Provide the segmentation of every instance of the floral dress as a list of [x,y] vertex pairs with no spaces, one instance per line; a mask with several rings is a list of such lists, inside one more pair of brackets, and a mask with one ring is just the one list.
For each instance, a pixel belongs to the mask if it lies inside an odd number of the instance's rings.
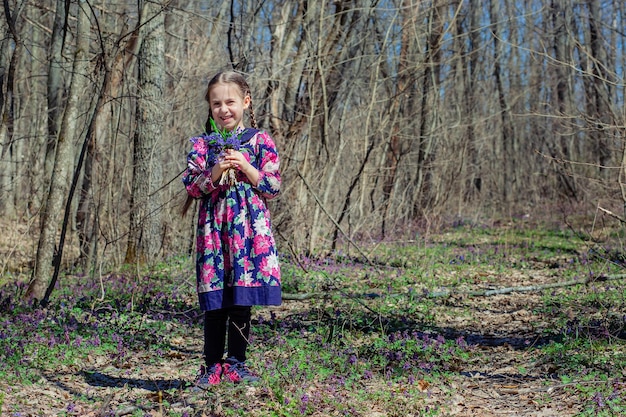
[[200,199],[197,229],[196,260],[197,289],[201,309],[205,311],[218,309],[236,305],[277,305],[281,304],[280,270],[275,242],[272,232],[267,200],[276,197],[280,190],[279,158],[274,142],[268,133],[248,128],[243,133],[239,150],[259,172],[259,182],[253,185],[242,172],[236,171],[236,184],[214,184],[211,180],[211,170],[215,160],[215,151],[203,136],[191,138],[193,148],[187,158],[187,168],[184,174],[183,181],[189,196]]

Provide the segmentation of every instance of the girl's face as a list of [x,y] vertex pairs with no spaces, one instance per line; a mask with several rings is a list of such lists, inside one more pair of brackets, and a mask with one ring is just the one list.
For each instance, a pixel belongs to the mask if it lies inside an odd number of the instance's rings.
[[212,116],[216,123],[221,129],[225,129],[230,132],[238,127],[244,128],[243,121],[243,116],[244,110],[248,108],[251,100],[249,96],[243,97],[241,91],[237,85],[233,83],[219,83],[212,86],[209,92],[209,104]]

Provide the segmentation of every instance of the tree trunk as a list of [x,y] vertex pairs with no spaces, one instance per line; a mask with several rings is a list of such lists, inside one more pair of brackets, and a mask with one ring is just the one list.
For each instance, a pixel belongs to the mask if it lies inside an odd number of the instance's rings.
[[[130,65],[137,53],[136,49],[138,40],[137,31],[133,31],[127,42],[122,45],[115,55],[112,63],[105,74],[104,87],[100,94],[99,102],[96,108],[96,113],[95,125],[91,131],[93,136],[89,140],[76,216],[76,225],[78,233],[80,251],[79,262],[83,268],[88,268],[93,265],[96,260],[97,239],[99,235],[98,202],[94,199],[92,190],[94,170],[94,164],[97,158],[96,140],[100,141],[102,145],[106,145],[107,140],[110,135],[110,126],[115,110],[114,103],[109,98],[117,98],[124,79],[124,74],[130,72]],[[101,50],[102,56],[106,56],[106,50]]]
[[604,67],[610,66],[605,49],[605,41],[602,36],[602,18],[600,14],[601,9],[600,0],[587,0],[589,11],[589,33],[590,41],[589,50],[592,59],[589,77],[591,77],[588,101],[590,101],[591,119],[595,121],[591,134],[600,174],[604,177],[608,174],[611,156],[611,147],[609,139],[611,112],[609,108],[608,76]]
[[44,187],[47,191],[51,173],[55,159],[55,147],[57,143],[58,129],[61,117],[66,88],[63,75],[65,72],[64,53],[63,55],[66,34],[68,27],[68,15],[69,11],[67,8],[70,3],[65,0],[57,0],[48,61],[49,63],[47,85],[48,124],[48,139],[46,143],[45,161],[44,168]]
[[430,186],[430,180],[432,176],[430,164],[431,152],[434,145],[438,122],[441,117],[439,113],[439,101],[437,92],[441,82],[441,56],[442,38],[444,31],[445,6],[438,0],[433,0],[428,19],[428,24],[427,42],[424,60],[425,68],[422,78],[421,104],[420,109],[419,126],[417,132],[417,161],[415,185],[415,189],[418,196],[414,203],[415,208],[414,215],[418,215],[432,208],[433,204],[429,204],[429,199],[434,199],[433,190]]
[[78,0],[78,25],[76,33],[77,42],[73,65],[69,96],[62,120],[58,136],[50,186],[42,216],[42,228],[40,233],[33,275],[25,297],[43,301],[46,285],[51,276],[53,264],[61,262],[59,258],[59,248],[55,248],[57,233],[63,214],[62,210],[68,187],[69,173],[74,164],[74,145],[77,132],[82,131],[78,123],[83,114],[79,106],[80,99],[88,88],[89,59],[88,59],[90,27],[86,0]]
[[[382,181],[382,213],[380,226],[381,236],[384,240],[387,232],[387,220],[389,216],[392,198],[392,193],[396,183],[398,167],[402,156],[401,150],[403,143],[400,138],[401,133],[399,123],[392,123],[391,134],[386,145],[385,160],[384,165],[386,169],[386,173]],[[410,66],[413,40],[411,30],[404,30],[401,35],[398,66],[397,89],[389,111],[398,119],[403,109],[411,104],[409,97],[413,96],[414,92],[410,85],[414,68]],[[402,4],[401,21],[402,26],[408,28],[414,23],[417,8],[408,0],[403,0]]]
[[498,110],[501,133],[494,135],[494,155],[496,163],[496,168],[493,173],[496,177],[496,182],[498,190],[501,195],[504,203],[508,202],[512,195],[511,191],[515,185],[513,175],[513,160],[514,156],[512,151],[515,139],[511,123],[509,105],[507,101],[507,93],[505,90],[505,85],[502,62],[504,62],[504,51],[501,45],[501,37],[499,21],[502,15],[499,6],[499,0],[490,0],[490,11],[493,39],[494,44],[493,49],[494,53],[493,60],[493,78],[495,83],[498,100]]
[[552,30],[554,34],[554,55],[556,62],[554,74],[550,74],[554,79],[554,92],[555,108],[558,116],[553,124],[552,140],[548,141],[552,156],[557,161],[554,165],[557,177],[557,185],[563,194],[573,199],[577,199],[577,189],[575,177],[571,174],[573,170],[572,163],[573,159],[571,142],[573,138],[573,134],[568,134],[567,118],[571,113],[572,98],[571,93],[572,89],[567,64],[572,62],[568,44],[568,35],[567,18],[569,6],[566,0],[552,0],[550,7],[552,15]]
[[164,42],[164,14],[159,3],[145,1],[142,8],[139,30],[141,44],[138,57],[138,92],[136,116],[136,128],[133,141],[133,172],[130,208],[130,228],[125,263],[153,263],[162,243],[161,235],[162,227],[161,203],[157,191],[162,185],[162,151],[160,147],[164,116],[163,96],[165,63]]
[[[480,175],[481,160],[478,154],[478,137],[476,133],[475,112],[477,73],[478,64],[475,50],[478,46],[480,41],[478,35],[480,17],[478,8],[467,6],[468,15],[465,30],[462,24],[463,19],[457,19],[457,34],[459,46],[461,65],[461,84],[459,94],[462,104],[463,118],[466,122],[466,131],[462,136],[463,158],[459,168],[459,178],[464,179],[460,187],[461,193],[458,203],[458,215],[462,215],[465,205],[472,200],[478,200],[482,186],[482,179]],[[468,34],[466,39],[463,33]]]
[[4,0],[4,14],[10,35],[13,41],[12,53],[8,69],[4,75],[2,82],[6,87],[3,92],[2,101],[2,122],[0,126],[0,143],[2,146],[0,153],[0,211],[12,217],[15,213],[15,207],[12,194],[14,170],[11,166],[14,161],[16,150],[14,144],[15,104],[16,72],[22,49],[23,44],[16,24],[22,3],[12,11],[9,8],[8,1]]
[[[26,131],[28,140],[22,141],[24,145],[23,151],[20,155],[20,161],[16,168],[23,164],[27,165],[24,182],[18,186],[23,192],[16,191],[14,197],[22,205],[18,208],[18,212],[28,218],[36,214],[42,204],[41,181],[44,164],[41,149],[45,149],[48,141],[47,128],[47,89],[45,81],[35,81],[22,76],[22,84],[20,88],[21,104],[21,113],[27,116],[20,119],[20,132]],[[26,25],[32,37],[33,46],[28,46],[28,53],[23,55],[22,60],[26,66],[28,74],[45,74],[48,67],[48,36],[46,30],[39,23],[46,21],[46,11],[38,8],[28,8],[26,17],[29,21],[37,23]],[[26,161],[33,161],[29,164],[25,164]]]

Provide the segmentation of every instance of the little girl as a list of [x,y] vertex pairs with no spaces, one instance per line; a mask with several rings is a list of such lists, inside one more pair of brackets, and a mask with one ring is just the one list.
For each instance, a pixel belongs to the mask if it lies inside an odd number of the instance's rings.
[[[234,72],[221,72],[209,81],[205,97],[209,104],[209,116],[206,129],[208,133],[190,139],[194,146],[187,158],[188,167],[182,179],[188,194],[187,209],[194,198],[200,199],[197,232],[196,276],[200,307],[204,312],[204,363],[195,384],[203,388],[219,383],[224,378],[233,382],[258,380],[245,364],[250,331],[252,305],[279,305],[281,301],[280,270],[275,242],[271,229],[267,200],[276,197],[280,190],[279,158],[274,142],[267,132],[257,130],[249,87],[243,76]],[[244,128],[244,110],[248,110],[252,128]],[[224,357],[226,334],[228,334],[226,360]]]

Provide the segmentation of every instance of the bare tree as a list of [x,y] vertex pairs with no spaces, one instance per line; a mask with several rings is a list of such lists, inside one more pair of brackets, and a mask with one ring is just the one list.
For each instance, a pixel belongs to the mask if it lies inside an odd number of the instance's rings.
[[40,234],[33,274],[26,295],[41,301],[46,300],[53,285],[48,287],[49,291],[44,295],[44,291],[52,274],[52,266],[61,263],[62,243],[56,246],[57,231],[63,217],[63,204],[66,200],[69,181],[69,173],[74,164],[74,143],[81,129],[80,125],[82,114],[79,100],[88,88],[89,61],[88,57],[90,24],[88,15],[89,11],[86,7],[87,0],[78,0],[76,12],[78,23],[76,33],[77,42],[74,57],[71,81],[68,102],[63,115],[57,139],[55,156],[49,191],[42,216],[42,228]]
[[100,68],[103,73],[103,85],[95,110],[95,118],[89,130],[90,135],[87,139],[87,147],[80,191],[80,196],[76,213],[76,224],[80,249],[79,262],[84,268],[94,267],[97,260],[97,251],[100,228],[100,218],[99,207],[105,205],[102,197],[96,199],[96,194],[100,189],[93,189],[95,171],[98,163],[97,159],[103,155],[98,152],[97,140],[106,146],[111,135],[111,124],[117,109],[113,102],[118,96],[126,75],[134,62],[138,41],[137,30],[130,33],[124,33],[116,43],[119,47],[111,51],[107,51],[102,34],[98,34],[100,49],[99,54]]
[[[44,193],[48,193],[55,159],[55,150],[59,128],[67,94],[67,82],[64,76],[69,73],[65,56],[65,41],[68,28],[69,8],[70,2],[63,0],[56,0],[56,4],[47,62],[48,62],[47,99],[47,138],[45,148],[43,186]],[[46,199],[44,196],[41,209],[42,213],[46,211]],[[44,220],[42,215],[39,220]],[[43,224],[39,226],[43,228]]]
[[499,21],[504,14],[501,12],[499,0],[490,0],[490,14],[494,45],[493,48],[493,76],[496,87],[501,133],[494,135],[494,155],[497,168],[493,171],[501,174],[496,176],[496,183],[499,190],[504,201],[508,201],[511,197],[511,192],[514,181],[513,174],[513,164],[511,160],[513,156],[512,148],[512,144],[516,139],[512,130],[510,111],[507,95],[504,85],[506,82],[504,72],[502,69],[502,63],[505,59],[504,52],[501,39],[503,38],[500,27]]
[[[3,78],[1,87],[7,86],[5,90],[3,87],[1,104],[2,108],[2,123],[0,126],[0,143],[2,147],[0,154],[0,195],[7,193],[7,195],[0,199],[0,211],[4,211],[11,215],[15,215],[15,206],[9,192],[12,187],[16,170],[11,169],[11,162],[15,162],[14,130],[15,124],[15,103],[16,73],[18,64],[23,48],[23,43],[17,25],[18,19],[24,4],[23,2],[19,2],[12,12],[7,0],[3,0],[3,8],[9,35],[13,46],[8,68]],[[3,42],[3,47],[9,46],[8,42]]]
[[607,132],[610,128],[609,113],[609,97],[607,72],[605,68],[611,66],[606,57],[605,44],[601,30],[602,22],[600,0],[587,0],[586,4],[589,9],[589,29],[588,72],[587,96],[589,116],[594,127],[590,132],[600,172],[604,172],[609,165],[611,153]]
[[[272,201],[273,224],[283,244],[296,254],[318,254],[342,247],[343,242],[394,237],[413,224],[428,225],[453,219],[532,210],[534,205],[554,201],[585,202],[599,197],[623,205],[624,105],[624,23],[613,17],[624,14],[623,2],[591,0],[575,3],[562,0],[520,2],[501,0],[485,2],[392,0],[384,3],[361,0],[280,2],[273,0],[260,2],[171,0],[159,3],[113,3],[102,0],[93,1],[91,60],[87,92],[102,86],[104,72],[109,76],[101,96],[84,94],[72,102],[68,82],[77,83],[75,1],[58,0],[54,2],[7,0],[0,26],[0,90],[3,119],[0,128],[0,214],[11,219],[40,213],[42,236],[49,248],[61,240],[42,226],[48,222],[51,184],[67,174],[52,169],[66,133],[60,134],[75,108],[87,119],[95,107],[97,115],[89,130],[84,166],[73,170],[82,190],[77,204],[60,197],[76,213],[75,224],[53,226],[68,228],[68,254],[85,266],[99,259],[103,267],[114,268],[125,261],[143,261],[157,253],[187,252],[194,236],[190,219],[180,220],[178,205],[185,195],[178,176],[183,171],[190,137],[202,132],[207,112],[203,95],[208,77],[221,69],[236,67],[250,80],[256,120],[275,137],[280,154],[284,197]],[[69,169],[76,163],[72,135]]]
[[548,143],[551,156],[557,161],[554,165],[558,181],[558,186],[564,194],[576,200],[578,191],[575,177],[567,174],[572,170],[571,162],[575,159],[573,140],[574,136],[570,133],[572,129],[568,124],[567,118],[572,112],[572,81],[570,77],[570,71],[566,64],[572,61],[570,41],[568,34],[571,30],[568,23],[571,16],[571,11],[564,0],[552,0],[550,5],[551,13],[551,19],[547,20],[552,30],[554,42],[554,71],[547,76],[554,77],[553,86],[553,100],[556,119],[552,124],[553,128],[552,134],[555,139],[560,139]]
[[141,41],[138,58],[138,93],[136,117],[136,128],[133,141],[133,167],[132,190],[130,204],[130,230],[125,262],[129,263],[154,261],[162,242],[161,200],[158,190],[162,183],[161,150],[159,146],[163,132],[164,109],[163,105],[164,95],[164,17],[163,6],[158,2],[146,1],[142,3],[139,33]]
[[421,201],[431,207],[433,206],[427,202],[433,197],[432,188],[432,171],[431,167],[435,142],[438,139],[436,133],[442,119],[436,95],[441,83],[441,68],[445,13],[446,7],[440,0],[435,0],[428,12],[427,26],[425,34],[426,38],[423,61],[425,68],[422,76],[421,87],[421,101],[419,123],[417,130],[417,156],[416,183],[415,190],[419,197],[412,201],[413,206],[419,207]]

